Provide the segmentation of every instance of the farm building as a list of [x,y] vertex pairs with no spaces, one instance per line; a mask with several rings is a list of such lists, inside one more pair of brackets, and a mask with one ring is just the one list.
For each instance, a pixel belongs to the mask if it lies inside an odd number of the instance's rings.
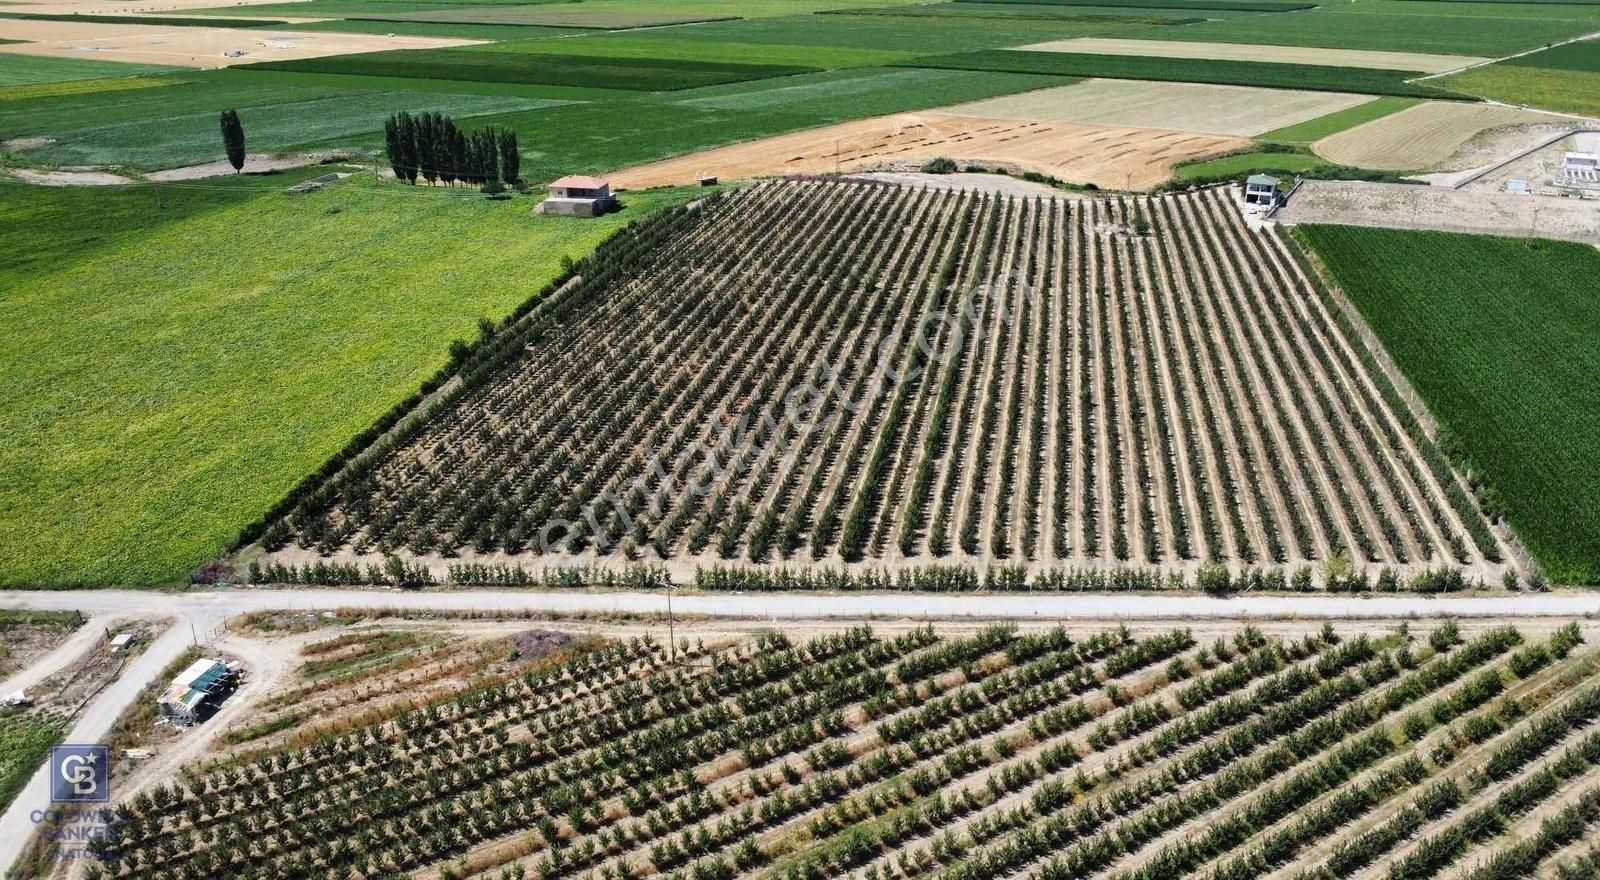
[[1278,203],[1280,196],[1280,183],[1278,178],[1263,174],[1250,175],[1246,182],[1245,195],[1245,201],[1247,205],[1271,207]]
[[1563,182],[1586,184],[1600,183],[1600,155],[1584,152],[1568,152],[1563,157],[1561,167],[1561,177]]
[[173,720],[175,724],[186,726],[199,722],[237,685],[237,670],[220,659],[200,658],[175,677],[158,701],[162,715]]
[[585,217],[599,216],[612,210],[617,206],[608,181],[598,178],[580,175],[570,175],[552,182],[548,188],[549,195],[541,204],[540,209],[543,213]]

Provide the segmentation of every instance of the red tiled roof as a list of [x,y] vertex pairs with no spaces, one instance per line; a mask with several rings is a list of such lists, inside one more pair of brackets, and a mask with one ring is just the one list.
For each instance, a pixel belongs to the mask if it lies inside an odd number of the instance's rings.
[[582,175],[570,175],[561,178],[551,183],[551,187],[587,189],[597,189],[608,185],[608,181],[594,177]]

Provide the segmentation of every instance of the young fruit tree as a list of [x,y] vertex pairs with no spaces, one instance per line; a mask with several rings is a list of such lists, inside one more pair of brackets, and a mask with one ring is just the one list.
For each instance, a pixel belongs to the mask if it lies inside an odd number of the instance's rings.
[[222,111],[220,118],[220,127],[228,161],[237,173],[241,171],[246,158],[245,133],[236,111],[231,109]]

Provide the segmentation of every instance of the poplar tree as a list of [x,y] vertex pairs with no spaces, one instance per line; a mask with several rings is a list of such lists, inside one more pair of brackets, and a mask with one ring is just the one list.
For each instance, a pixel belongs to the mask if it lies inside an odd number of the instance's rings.
[[222,111],[220,118],[220,128],[228,161],[237,173],[241,171],[245,161],[246,154],[245,133],[236,111],[231,109]]

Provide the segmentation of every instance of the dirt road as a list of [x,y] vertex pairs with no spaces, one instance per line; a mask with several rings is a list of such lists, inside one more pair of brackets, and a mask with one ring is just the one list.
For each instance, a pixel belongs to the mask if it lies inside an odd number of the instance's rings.
[[[1600,613],[1600,593],[1574,591],[1542,594],[1457,597],[1240,596],[1226,600],[1192,595],[1130,594],[1111,595],[1027,594],[694,594],[673,596],[672,605],[676,614],[757,620],[814,621],[843,618],[1062,621],[1126,620],[1319,619],[1574,617]],[[89,703],[64,740],[71,743],[101,742],[141,689],[190,644],[191,632],[215,632],[228,617],[259,610],[404,609],[451,611],[553,612],[571,614],[665,614],[669,597],[659,593],[627,592],[448,591],[411,593],[392,590],[320,589],[292,590],[221,589],[207,592],[163,593],[118,590],[40,592],[0,591],[0,607],[40,610],[80,610],[92,619],[84,630],[95,630],[95,620],[121,616],[170,616],[176,621],[105,690]],[[19,856],[33,830],[32,812],[49,806],[47,769],[41,767],[0,821],[0,867],[9,867]],[[38,667],[61,660],[54,651],[22,675],[48,675]]]

